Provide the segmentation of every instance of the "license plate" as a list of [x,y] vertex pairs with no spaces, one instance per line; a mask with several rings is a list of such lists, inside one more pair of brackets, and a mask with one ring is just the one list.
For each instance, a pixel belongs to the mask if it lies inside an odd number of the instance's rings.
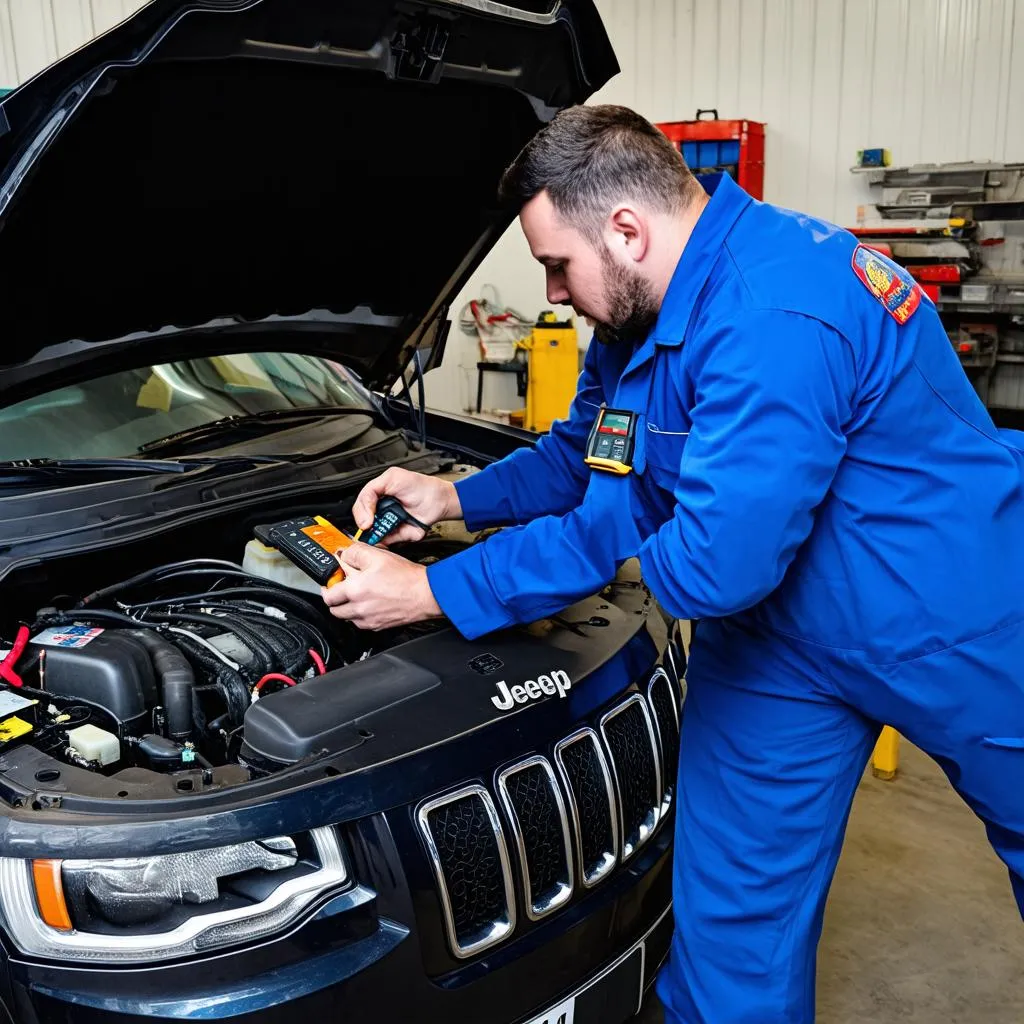
[[575,1018],[575,1005],[576,997],[574,996],[550,1010],[546,1014],[533,1020],[528,1024],[574,1024]]
[[645,949],[642,943],[635,947],[623,958],[571,997],[526,1024],[622,1024],[638,1012],[642,1003]]

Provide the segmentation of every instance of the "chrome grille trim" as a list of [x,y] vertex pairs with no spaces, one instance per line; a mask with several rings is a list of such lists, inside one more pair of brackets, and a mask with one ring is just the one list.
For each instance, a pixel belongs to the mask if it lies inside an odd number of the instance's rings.
[[678,742],[680,731],[680,715],[677,695],[671,676],[663,667],[657,667],[653,673],[647,685],[646,693],[651,721],[654,727],[659,755],[659,764],[661,768],[661,804],[660,815],[665,816],[672,802],[674,788],[671,780],[675,778],[677,765],[671,763],[666,749],[667,739],[663,735],[654,699],[654,688],[662,678],[668,691],[676,733],[676,748],[678,756]]
[[[540,920],[563,905],[571,899],[574,889],[573,857],[571,852],[568,816],[562,794],[553,770],[547,759],[540,755],[532,755],[497,773],[496,787],[510,823],[517,847],[524,888],[524,900],[527,917],[534,921]],[[535,894],[526,845],[525,832],[509,792],[509,781],[517,774],[534,767],[539,767],[545,775],[556,804],[566,868],[566,877],[559,881],[553,895]]]
[[[582,886],[588,888],[595,886],[614,869],[618,861],[620,837],[619,832],[619,813],[612,776],[607,757],[595,730],[589,727],[582,727],[557,743],[554,749],[554,758],[567,795],[573,823],[575,853]],[[602,857],[596,868],[588,872],[583,861],[582,836],[582,822],[574,792],[564,760],[565,751],[579,742],[588,742],[592,744],[603,779],[607,798],[612,839],[611,849],[602,852]]]
[[[424,802],[417,811],[417,821],[426,844],[441,902],[447,936],[454,955],[459,958],[468,958],[503,941],[516,927],[516,907],[510,859],[504,834],[498,813],[489,791],[481,785],[471,784]],[[462,943],[457,933],[452,904],[445,875],[429,818],[431,813],[447,805],[472,796],[479,798],[482,803],[496,841],[502,873],[506,911],[503,916],[494,920],[487,934],[474,942]]]
[[550,25],[559,20],[561,7],[561,0],[555,0],[551,9],[546,13],[540,13],[527,11],[502,3],[497,0],[443,0],[443,2],[483,13],[505,18],[532,23],[538,25]]
[[670,678],[674,676],[674,684],[681,693],[684,682],[685,666],[680,665],[680,661],[686,657],[683,652],[681,635],[677,623],[673,630],[665,650],[669,665],[672,671]]
[[[624,863],[646,844],[656,831],[661,815],[662,790],[659,750],[650,712],[646,701],[640,693],[635,692],[602,716],[600,720],[600,729],[615,783],[619,813],[619,827],[621,851],[621,862]],[[654,775],[655,802],[647,811],[635,838],[626,834],[625,810],[623,796],[623,783],[608,735],[608,724],[635,705],[639,707],[646,729]]]

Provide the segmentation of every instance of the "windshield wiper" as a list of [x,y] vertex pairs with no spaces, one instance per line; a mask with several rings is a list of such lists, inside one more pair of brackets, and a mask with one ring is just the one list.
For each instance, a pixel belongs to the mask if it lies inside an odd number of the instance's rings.
[[62,480],[71,477],[83,477],[103,480],[121,477],[161,474],[183,474],[205,465],[224,465],[232,463],[251,465],[258,463],[284,463],[286,459],[269,456],[197,456],[179,460],[148,460],[135,457],[81,458],[65,459],[35,458],[0,462],[0,488]]
[[139,455],[190,446],[194,442],[237,432],[247,433],[250,427],[286,420],[306,420],[347,415],[364,415],[372,418],[377,415],[375,410],[367,408],[350,408],[328,406],[288,409],[266,410],[257,413],[232,415],[187,429],[147,443],[137,448]]

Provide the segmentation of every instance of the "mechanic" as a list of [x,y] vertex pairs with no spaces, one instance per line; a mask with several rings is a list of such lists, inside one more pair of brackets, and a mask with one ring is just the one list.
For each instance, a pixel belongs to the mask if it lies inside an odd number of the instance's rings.
[[[426,568],[359,543],[343,554],[350,578],[324,593],[333,613],[371,630],[444,613],[467,638],[554,613],[611,581],[620,562],[637,555],[648,587],[671,616],[696,621],[682,729],[674,862],[675,940],[657,987],[670,1023],[803,1022],[813,1021],[815,954],[826,900],[855,791],[883,722],[929,753],[984,822],[1024,913],[1024,438],[996,429],[959,364],[936,310],[906,271],[831,224],[752,200],[726,175],[707,195],[665,137],[637,114],[619,107],[583,106],[562,112],[531,141],[504,175],[500,192],[515,205],[532,253],[546,268],[548,301],[567,304],[597,324],[570,414],[537,443],[455,485],[391,468],[362,491],[354,510],[359,526],[369,526],[377,497],[390,493],[424,524],[463,516],[469,528],[509,525],[480,545]],[[630,473],[609,473],[584,463],[588,434],[602,404],[637,415],[637,439]],[[412,540],[422,533],[406,525],[391,540]]]

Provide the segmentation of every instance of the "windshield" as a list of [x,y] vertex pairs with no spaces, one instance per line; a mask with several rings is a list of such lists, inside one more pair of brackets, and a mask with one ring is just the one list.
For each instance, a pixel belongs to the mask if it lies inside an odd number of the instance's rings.
[[0,460],[35,458],[88,458],[133,455],[144,445],[173,434],[232,416],[329,407],[374,410],[373,400],[368,391],[342,365],[306,355],[261,353],[208,357],[129,370],[52,391],[0,410]]

